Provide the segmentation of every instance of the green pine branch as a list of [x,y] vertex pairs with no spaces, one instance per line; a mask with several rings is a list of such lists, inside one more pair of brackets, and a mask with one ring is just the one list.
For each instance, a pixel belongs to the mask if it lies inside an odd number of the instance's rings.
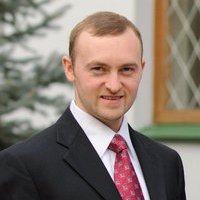
[[[26,109],[32,112],[36,112],[45,115],[47,114],[41,105],[51,107],[58,111],[66,103],[63,96],[45,96],[42,91],[46,90],[56,83],[60,83],[61,84],[66,82],[61,65],[61,56],[55,52],[53,52],[45,59],[36,53],[36,49],[28,45],[27,41],[35,37],[44,37],[46,32],[46,31],[54,29],[55,31],[59,28],[54,22],[71,7],[68,5],[63,6],[52,13],[47,12],[45,6],[52,2],[51,0],[14,0],[1,0],[0,5],[0,85],[0,149],[4,148],[31,135],[36,132],[36,129],[28,119],[24,120],[14,119],[8,121],[5,117],[15,112],[21,108]],[[23,57],[17,57],[15,53],[17,48],[21,48],[29,53]],[[35,17],[39,17],[39,20],[34,22]]]

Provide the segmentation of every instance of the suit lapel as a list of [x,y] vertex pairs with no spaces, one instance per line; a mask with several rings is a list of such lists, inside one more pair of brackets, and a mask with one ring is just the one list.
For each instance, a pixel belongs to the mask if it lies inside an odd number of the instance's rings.
[[81,128],[72,115],[68,107],[64,114],[58,122],[57,142],[67,147],[66,152],[63,157],[64,160],[92,187],[105,199],[109,200],[111,199],[120,200],[119,194],[111,178],[101,160],[96,152],[94,148]]
[[150,197],[151,200],[157,200],[159,199],[166,200],[166,198],[165,183],[163,179],[164,175],[163,176],[164,172],[162,170],[163,168],[159,165],[161,165],[159,157],[154,153],[154,149],[151,143],[147,142],[149,141],[140,138],[144,136],[136,136],[140,133],[137,133],[131,129],[130,130],[130,134],[133,145],[139,160],[143,173],[147,187]]

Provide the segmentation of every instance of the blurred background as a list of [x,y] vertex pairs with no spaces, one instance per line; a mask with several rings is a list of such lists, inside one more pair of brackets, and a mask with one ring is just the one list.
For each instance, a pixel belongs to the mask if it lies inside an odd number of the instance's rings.
[[135,23],[142,33],[144,44],[144,57],[146,61],[143,77],[136,102],[127,114],[128,119],[133,128],[141,131],[148,136],[173,148],[181,155],[185,170],[187,200],[200,199],[200,174],[198,170],[200,166],[200,0],[194,0],[108,0],[97,0],[93,1],[87,0],[0,0],[0,149],[3,149],[32,135],[55,122],[73,97],[73,86],[65,80],[61,59],[63,55],[68,54],[68,40],[70,32],[74,25],[88,15],[96,11],[112,11],[123,15]]

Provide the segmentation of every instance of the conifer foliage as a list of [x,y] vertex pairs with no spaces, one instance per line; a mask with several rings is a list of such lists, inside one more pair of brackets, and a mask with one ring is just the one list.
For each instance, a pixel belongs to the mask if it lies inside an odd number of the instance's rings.
[[62,104],[63,106],[63,98],[59,96],[51,96],[44,95],[43,90],[47,90],[54,84],[61,84],[66,82],[58,53],[52,51],[52,54],[46,56],[45,58],[37,53],[37,49],[30,46],[29,42],[32,38],[39,37],[44,37],[50,30],[55,31],[55,29],[59,28],[54,21],[58,18],[70,8],[70,5],[66,5],[53,11],[48,9],[48,5],[55,3],[50,0],[1,0],[0,3],[0,150],[14,143],[31,135],[36,131],[29,119],[23,120],[16,118],[11,120],[7,120],[9,115],[11,115],[21,109],[26,109],[32,112],[40,112],[45,114],[45,111],[41,109],[42,105],[59,109]]

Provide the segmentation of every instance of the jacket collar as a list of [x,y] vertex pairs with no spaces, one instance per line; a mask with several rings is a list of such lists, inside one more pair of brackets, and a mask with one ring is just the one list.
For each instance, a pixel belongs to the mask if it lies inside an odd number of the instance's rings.
[[105,199],[109,200],[111,199],[120,200],[120,196],[110,176],[94,148],[81,128],[77,122],[74,118],[69,108],[67,108],[65,112],[57,122],[57,142],[61,145],[66,146],[66,152],[63,156],[64,161],[72,167],[79,175]]
[[[112,199],[119,200],[121,199],[117,190],[110,176],[98,155],[82,129],[74,118],[69,108],[67,108],[65,112],[57,122],[57,142],[61,145],[66,147],[66,151],[63,157],[64,161],[68,164],[95,190],[105,199],[109,200]],[[165,183],[163,179],[163,175],[164,173],[162,169],[160,159],[156,152],[154,152],[154,148],[151,142],[135,131],[129,126],[129,130],[132,143],[134,147],[140,163],[151,200],[155,200],[159,199],[166,200]]]
[[149,194],[151,200],[159,200],[157,199],[167,200],[166,197],[165,184],[165,180],[163,180],[163,176],[164,172],[163,173],[163,168],[161,165],[160,167],[161,163],[159,156],[156,154],[159,152],[155,152],[154,145],[153,147],[152,142],[144,136],[139,133],[135,131],[130,127],[129,126],[131,140],[134,147],[140,163],[143,173],[148,190]]

